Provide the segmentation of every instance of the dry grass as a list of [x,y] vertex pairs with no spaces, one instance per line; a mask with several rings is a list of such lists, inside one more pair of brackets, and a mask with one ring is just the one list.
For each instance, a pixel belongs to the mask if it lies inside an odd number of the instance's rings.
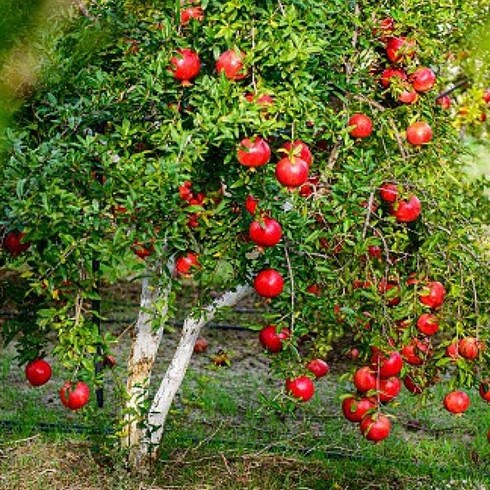
[[222,452],[200,457],[196,454],[175,453],[172,458],[159,466],[152,480],[143,481],[131,475],[120,466],[111,465],[101,466],[94,458],[87,443],[77,441],[47,442],[38,436],[11,442],[0,446],[0,489],[5,490],[166,490],[252,489],[277,489],[287,482],[290,488],[299,488],[306,474],[318,480],[329,480],[325,470],[317,465],[290,457],[263,454],[235,455],[228,455]]
[[131,490],[138,487],[131,486],[128,478],[128,486],[118,477],[123,486],[115,486],[114,476],[105,469],[98,466],[91,454],[89,444],[81,442],[45,442],[39,437],[35,436],[28,439],[10,442],[0,446],[0,489],[5,490],[101,490],[118,488]]

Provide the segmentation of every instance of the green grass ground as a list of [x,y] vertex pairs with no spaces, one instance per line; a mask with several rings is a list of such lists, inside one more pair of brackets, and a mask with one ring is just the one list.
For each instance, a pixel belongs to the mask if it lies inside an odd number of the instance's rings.
[[[419,407],[417,398],[405,392],[397,404],[385,410],[394,415],[392,436],[381,444],[374,445],[363,440],[356,425],[350,424],[341,417],[339,396],[349,389],[349,384],[338,380],[335,372],[317,383],[318,392],[312,402],[299,406],[295,412],[280,418],[274,411],[273,401],[282,387],[265,372],[248,372],[237,367],[216,369],[207,362],[197,363],[192,367],[172,411],[158,467],[152,480],[138,481],[126,473],[117,457],[108,458],[104,450],[114,444],[110,435],[89,436],[75,432],[79,427],[104,429],[110,418],[113,400],[109,398],[107,408],[95,417],[71,414],[61,408],[50,383],[39,389],[29,389],[21,383],[22,374],[4,356],[1,363],[0,419],[16,421],[17,426],[0,428],[0,489],[6,489],[184,489],[393,489],[490,489],[490,446],[485,437],[490,424],[490,410],[476,393],[472,393],[472,406],[463,417],[450,416],[442,409],[441,402],[444,386],[436,391],[426,407]],[[40,424],[52,430],[48,433],[40,433]],[[62,378],[62,373],[55,373],[55,378]]]

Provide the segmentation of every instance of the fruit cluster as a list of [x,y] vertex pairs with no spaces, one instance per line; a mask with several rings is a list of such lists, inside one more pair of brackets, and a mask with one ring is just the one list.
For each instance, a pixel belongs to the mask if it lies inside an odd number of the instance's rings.
[[[81,381],[74,382],[70,381],[66,381],[60,389],[58,394],[63,405],[74,411],[83,407],[89,402],[90,394],[89,386],[85,382]],[[40,358],[29,362],[26,366],[25,371],[26,378],[31,385],[37,387],[44,385],[51,379],[52,371],[51,365],[45,360]]]

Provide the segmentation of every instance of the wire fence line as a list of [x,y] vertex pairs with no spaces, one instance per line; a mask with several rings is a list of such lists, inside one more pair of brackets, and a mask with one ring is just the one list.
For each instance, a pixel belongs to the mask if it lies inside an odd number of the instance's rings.
[[[446,465],[435,465],[409,459],[395,459],[378,455],[371,456],[358,453],[346,447],[332,447],[327,444],[318,443],[314,445],[291,445],[282,440],[272,442],[245,441],[236,439],[213,437],[205,442],[209,446],[221,450],[238,450],[242,453],[252,452],[260,454],[285,455],[298,455],[310,457],[317,455],[325,459],[336,460],[355,460],[361,463],[384,463],[394,465],[402,463],[420,471],[431,472],[436,471],[451,474],[455,471],[465,474],[469,477],[477,473],[482,476],[490,477],[490,471],[480,468],[472,471],[462,466],[458,467]],[[114,435],[114,430],[110,427],[94,427],[74,424],[39,423],[32,427],[33,432],[44,433],[68,433],[91,436],[109,436]],[[184,445],[195,444],[202,445],[202,435],[185,435],[174,433],[170,430],[167,434],[167,439]],[[0,427],[7,431],[14,431],[22,428],[22,422],[0,420]],[[10,444],[6,442],[0,446]]]

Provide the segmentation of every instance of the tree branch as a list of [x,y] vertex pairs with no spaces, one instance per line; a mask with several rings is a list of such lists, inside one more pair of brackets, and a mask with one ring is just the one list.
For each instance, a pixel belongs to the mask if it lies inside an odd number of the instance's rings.
[[92,20],[94,20],[96,19],[87,9],[84,3],[83,4],[83,0],[74,0],[74,2],[76,5],[79,11],[83,16]]
[[455,83],[452,87],[440,93],[436,96],[436,100],[443,97],[448,95],[459,88],[466,88],[469,84],[469,80],[465,78],[466,79],[460,80],[461,81]]

